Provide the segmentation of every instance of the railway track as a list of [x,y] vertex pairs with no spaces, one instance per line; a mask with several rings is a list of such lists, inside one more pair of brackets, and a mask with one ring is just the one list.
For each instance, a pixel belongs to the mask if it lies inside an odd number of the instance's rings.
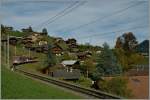
[[74,91],[80,92],[89,96],[91,96],[95,98],[102,99],[120,99],[122,98],[108,93],[103,92],[88,88],[82,87],[78,85],[70,84],[70,83],[55,79],[41,74],[37,74],[33,73],[35,74],[29,72],[23,71],[25,70],[17,69],[16,70],[16,71],[22,73],[27,76],[38,79],[43,81],[57,85],[63,87],[70,89]]

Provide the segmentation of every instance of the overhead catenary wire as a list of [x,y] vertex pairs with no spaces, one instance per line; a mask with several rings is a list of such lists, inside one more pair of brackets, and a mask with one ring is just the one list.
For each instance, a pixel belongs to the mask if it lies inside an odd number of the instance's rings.
[[80,1],[77,1],[73,3],[64,9],[60,12],[55,15],[47,20],[36,26],[33,28],[39,27],[43,25],[49,21],[53,20],[53,19],[63,13],[67,10],[71,8]]
[[67,30],[69,31],[65,31],[62,33],[66,33],[71,32],[75,30],[77,30],[89,25],[97,22],[97,21],[101,21],[107,18],[114,16],[116,16],[116,15],[121,13],[129,9],[139,5],[145,2],[139,2],[135,4],[133,4],[125,8],[115,12],[114,13],[103,17],[104,18],[99,18],[95,20],[93,20],[89,22],[78,26],[74,28]]
[[146,25],[142,26],[139,26],[125,29],[115,30],[117,31],[106,32],[99,34],[101,33],[95,34],[94,34],[86,36],[80,37],[82,36],[78,37],[75,38],[79,39],[84,39],[85,38],[86,39],[90,37],[90,38],[93,37],[98,37],[96,36],[101,37],[107,35],[111,35],[112,33],[123,32],[129,30],[134,30],[138,29],[145,28],[148,26]]
[[66,12],[61,15],[57,18],[53,20],[52,21],[47,23],[48,24],[49,24],[57,20],[57,19],[62,17],[68,14],[74,10],[74,9],[78,8],[78,7],[83,5],[84,3],[85,5],[85,2],[81,2],[80,4],[74,6],[73,8],[69,9],[70,10]]
[[[140,19],[144,17],[141,17],[140,18],[133,20],[132,20],[126,23],[128,24],[132,23],[131,24],[135,22],[137,23],[138,22],[142,22],[144,21]],[[122,23],[120,24],[116,24],[119,25],[125,25]],[[143,16],[145,17],[147,16]],[[145,21],[146,21],[146,20],[145,19]],[[114,23],[114,25],[115,25],[115,24]]]
[[56,15],[52,17],[40,24],[35,27],[36,28],[37,28],[48,25],[48,24],[52,23],[58,19],[66,15],[71,12],[75,9],[84,4],[86,2],[84,1],[80,2],[82,1],[78,2],[80,1],[76,1],[70,5],[60,12],[56,14]]
[[[92,43],[91,40],[92,39],[93,41],[93,37],[97,37],[96,38],[98,37],[98,39],[102,39],[103,40],[104,39],[105,40],[106,37],[108,40],[108,42],[109,40],[110,42],[109,37],[112,38],[113,38],[115,39],[111,41],[114,42],[115,40],[116,38],[117,40],[117,37],[121,36],[120,32],[125,32],[123,33],[127,32],[127,30],[135,30],[145,28],[147,27],[148,29],[148,26],[138,26],[140,27],[136,27],[125,29],[119,30],[117,31],[107,32],[103,34],[99,34],[98,36],[98,34],[92,37],[90,36],[84,37],[86,38],[80,37],[76,37],[76,39],[79,39],[83,41],[83,40],[87,39],[87,42],[89,40],[90,45]],[[98,42],[96,43],[102,43],[102,41]],[[118,36],[116,34],[120,34]],[[97,45],[96,45],[94,46],[99,46]],[[116,35],[115,37],[113,36]],[[129,32],[130,31],[128,31],[128,32]],[[119,33],[117,33],[117,32],[118,32]],[[109,34],[106,34],[107,33]],[[83,42],[82,43],[83,45]],[[86,42],[85,41],[85,43],[86,43]],[[104,42],[105,42],[105,41],[104,41]]]
[[58,19],[61,18],[66,15],[73,11],[74,9],[78,8],[78,7],[83,5],[85,2],[81,2],[80,4],[76,5],[72,8],[70,9],[66,12],[61,15],[53,20],[47,23],[47,25],[52,23]]

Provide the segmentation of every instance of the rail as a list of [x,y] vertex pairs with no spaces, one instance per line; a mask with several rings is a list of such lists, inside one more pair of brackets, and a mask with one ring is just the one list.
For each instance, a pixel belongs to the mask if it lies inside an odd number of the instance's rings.
[[43,81],[57,85],[63,87],[70,89],[74,91],[80,92],[87,95],[91,96],[95,98],[106,99],[121,99],[121,97],[117,96],[107,93],[100,91],[95,90],[93,89],[82,87],[78,85],[73,84],[63,81],[49,77],[41,74],[37,74],[33,73],[35,74],[29,72],[23,71],[25,70],[17,69],[15,70],[17,71],[24,74],[24,75],[38,79]]

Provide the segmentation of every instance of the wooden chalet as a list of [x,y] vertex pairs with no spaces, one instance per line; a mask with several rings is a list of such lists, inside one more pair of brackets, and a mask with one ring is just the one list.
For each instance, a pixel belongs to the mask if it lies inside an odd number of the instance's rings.
[[9,32],[12,31],[13,31],[13,27],[7,26],[4,27],[5,31]]
[[28,42],[32,42],[32,38],[28,37],[24,37],[22,40],[22,43],[25,44]]
[[27,36],[27,38],[31,38],[32,43],[33,42],[35,42],[40,38],[40,34],[36,32],[32,32],[31,34]]
[[76,60],[64,60],[64,62],[63,60],[61,64],[69,71],[72,71],[70,70],[75,69],[79,68],[80,64],[80,62]]
[[29,26],[30,27],[21,29],[23,33],[24,32],[27,33],[29,32],[33,32],[31,27]]
[[85,52],[79,52],[81,53],[77,53],[77,55],[78,59],[83,60],[84,60],[88,57],[87,56]]
[[[58,45],[53,45],[51,48],[53,54],[56,54],[54,55],[58,56],[62,55],[63,49]],[[39,52],[48,53],[48,45],[46,44],[42,45],[36,47],[36,51]]]
[[40,46],[48,44],[47,41],[42,40],[38,42],[39,47]]
[[54,45],[53,47],[52,45],[52,50],[53,54],[55,54],[57,56],[61,55],[63,51],[63,49],[58,45]]
[[12,45],[16,45],[18,41],[19,41],[23,38],[21,37],[10,36],[9,39],[9,43]]
[[23,43],[26,48],[28,48],[32,47],[32,45],[33,43],[31,38],[27,37],[26,37],[22,39],[21,43]]
[[68,39],[66,42],[66,43],[69,47],[70,48],[77,48],[77,43],[76,39],[72,38],[73,39]]
[[78,59],[83,60],[87,59],[87,58],[91,57],[92,53],[88,52],[80,52],[76,53],[76,54],[78,58]]
[[80,70],[76,68],[79,66],[79,62],[75,60],[64,60],[66,61],[62,61],[62,62],[59,66],[59,68],[58,68],[54,70],[53,70],[49,68],[47,68],[47,70],[44,71],[52,77],[59,78],[67,80],[78,80],[80,78],[81,74]]

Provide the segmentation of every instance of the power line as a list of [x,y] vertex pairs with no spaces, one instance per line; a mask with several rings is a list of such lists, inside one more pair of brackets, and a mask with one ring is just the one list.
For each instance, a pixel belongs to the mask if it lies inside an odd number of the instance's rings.
[[87,36],[79,37],[75,37],[78,39],[82,39],[90,37],[90,38],[93,37],[98,36],[102,36],[109,35],[113,33],[122,32],[128,30],[133,30],[141,28],[139,29],[144,28],[148,27],[146,26],[137,26],[139,27],[134,27],[126,29],[123,29],[115,31],[107,32],[99,34],[95,34]]
[[50,21],[59,15],[63,13],[67,10],[71,8],[80,1],[77,1],[67,7],[65,9],[58,13],[54,16],[45,21],[35,27],[38,27],[43,25],[49,21]]
[[138,2],[138,3],[132,5],[127,7],[128,8],[125,8],[115,12],[114,13],[103,17],[104,18],[99,18],[95,20],[89,22],[85,24],[79,25],[81,26],[76,27],[62,33],[72,32],[71,31],[77,30],[81,28],[94,23],[100,20],[101,21],[107,18],[114,16],[123,12],[131,8],[141,4],[145,2],[140,3],[142,2]]
[[47,23],[46,25],[47,25],[54,22],[55,21],[60,18],[66,15],[71,12],[75,9],[84,4],[86,2],[81,2],[80,4],[76,5],[70,9],[66,12],[59,16],[53,20]]
[[[146,16],[142,17],[139,18],[128,22],[128,24],[135,22],[137,23],[138,22],[142,22],[144,21],[140,19],[145,17]],[[125,25],[123,24],[116,24],[119,25]],[[145,21],[146,21],[146,20],[145,19]],[[114,24],[113,23],[113,25],[114,25]]]
[[59,18],[60,18],[66,15],[71,12],[78,7],[84,4],[86,2],[84,1],[83,1],[79,3],[79,1],[76,1],[76,2],[72,4],[66,8],[62,11],[57,14],[51,18],[44,22],[40,25],[39,26],[43,25],[44,27],[44,24],[47,25],[54,22],[55,21]]
[[[135,22],[137,23],[138,22],[144,21],[139,19],[144,18],[142,17],[137,19],[136,19],[128,22],[128,24]],[[123,24],[116,24],[119,25],[125,25]]]

